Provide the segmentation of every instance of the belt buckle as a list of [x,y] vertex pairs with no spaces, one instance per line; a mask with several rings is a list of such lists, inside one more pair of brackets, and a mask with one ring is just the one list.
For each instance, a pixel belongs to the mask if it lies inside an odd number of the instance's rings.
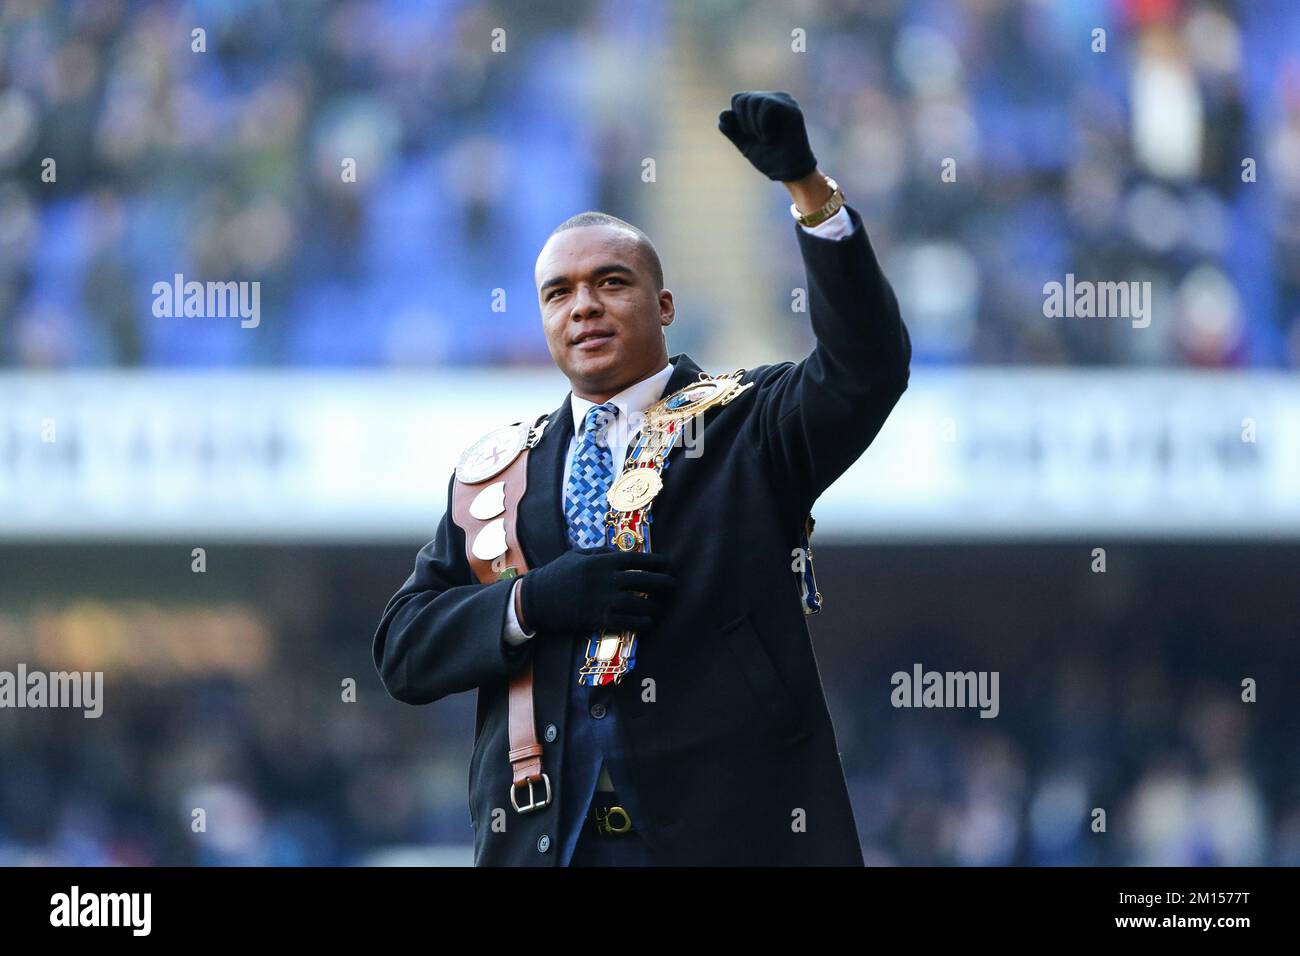
[[517,799],[518,788],[523,785],[512,783],[510,791],[510,801],[515,810],[521,814],[543,808],[551,802],[552,795],[551,786],[548,775],[543,772],[540,777],[544,785],[545,798],[539,803],[534,795],[533,786],[536,781],[530,777],[526,782],[528,790],[528,803],[521,807]]
[[[597,832],[606,835],[622,834],[628,832],[632,826],[630,815],[626,809],[618,804],[603,810],[599,807],[595,811],[596,818],[595,825]],[[612,822],[617,816],[618,822]]]

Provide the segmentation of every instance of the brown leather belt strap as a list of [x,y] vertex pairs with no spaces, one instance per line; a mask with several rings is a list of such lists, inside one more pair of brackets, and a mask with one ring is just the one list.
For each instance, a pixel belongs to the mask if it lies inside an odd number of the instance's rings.
[[521,673],[512,679],[509,686],[509,760],[511,764],[513,786],[517,788],[531,781],[540,781],[543,775],[542,760],[542,747],[536,735],[532,693],[533,687],[532,664],[530,660]]
[[[525,574],[528,569],[516,532],[518,505],[527,487],[528,450],[526,446],[502,472],[476,484],[466,484],[456,479],[453,492],[452,519],[465,533],[467,560],[479,583],[487,584]],[[537,737],[533,705],[533,667],[531,659],[508,684],[508,721],[509,759],[512,770],[511,805],[520,813],[542,808],[551,802],[551,786],[542,764],[542,746]],[[499,532],[493,527],[498,521],[504,524],[505,552],[489,561],[474,554],[474,544],[479,535],[486,533],[488,539]],[[504,484],[503,510],[488,518],[475,518],[470,506],[481,493],[490,498],[498,489],[488,490],[498,483]],[[518,797],[521,787],[526,787],[527,800],[521,804]],[[494,509],[481,507],[478,512],[485,514]],[[534,790],[534,784],[541,784],[541,792]]]

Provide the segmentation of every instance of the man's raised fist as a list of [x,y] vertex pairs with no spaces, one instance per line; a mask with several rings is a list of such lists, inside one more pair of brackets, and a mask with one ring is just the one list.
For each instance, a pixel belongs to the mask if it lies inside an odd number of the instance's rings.
[[718,127],[756,168],[770,179],[785,182],[801,179],[817,169],[817,162],[810,147],[801,109],[792,96],[782,91],[752,91],[735,93],[731,100],[731,108],[719,113]]

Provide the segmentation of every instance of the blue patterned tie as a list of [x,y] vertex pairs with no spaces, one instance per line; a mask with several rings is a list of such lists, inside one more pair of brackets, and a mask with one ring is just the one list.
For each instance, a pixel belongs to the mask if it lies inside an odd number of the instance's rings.
[[613,458],[607,436],[608,427],[619,412],[613,403],[592,406],[586,414],[583,431],[576,444],[564,495],[564,507],[570,545],[575,549],[597,547],[607,544],[607,530],[605,518],[608,509],[607,494],[613,479]]

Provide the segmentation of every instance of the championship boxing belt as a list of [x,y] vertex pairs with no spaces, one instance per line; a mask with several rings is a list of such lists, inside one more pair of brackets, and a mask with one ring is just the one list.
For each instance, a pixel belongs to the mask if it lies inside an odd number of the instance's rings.
[[[528,570],[517,536],[516,520],[518,505],[526,490],[528,453],[539,441],[547,424],[547,415],[541,415],[531,424],[520,422],[492,431],[465,450],[457,464],[452,501],[452,519],[465,533],[467,560],[477,580],[484,584],[515,578]],[[519,814],[546,807],[551,801],[552,791],[548,775],[543,770],[541,745],[537,738],[533,705],[533,668],[531,659],[509,683],[508,702],[509,760],[512,772],[510,803]],[[520,788],[527,786],[527,802],[521,805],[517,798]],[[534,792],[534,783],[542,783],[542,799]]]
[[[663,486],[663,475],[670,462],[670,453],[679,442],[689,422],[710,408],[727,405],[752,384],[739,384],[745,370],[741,369],[729,374],[715,377],[701,371],[699,380],[665,397],[645,411],[642,426],[620,476],[608,489],[607,538],[617,550],[647,552],[651,550],[652,505]],[[589,639],[577,680],[586,686],[616,685],[635,664],[636,636],[630,629],[619,632],[602,631]]]

